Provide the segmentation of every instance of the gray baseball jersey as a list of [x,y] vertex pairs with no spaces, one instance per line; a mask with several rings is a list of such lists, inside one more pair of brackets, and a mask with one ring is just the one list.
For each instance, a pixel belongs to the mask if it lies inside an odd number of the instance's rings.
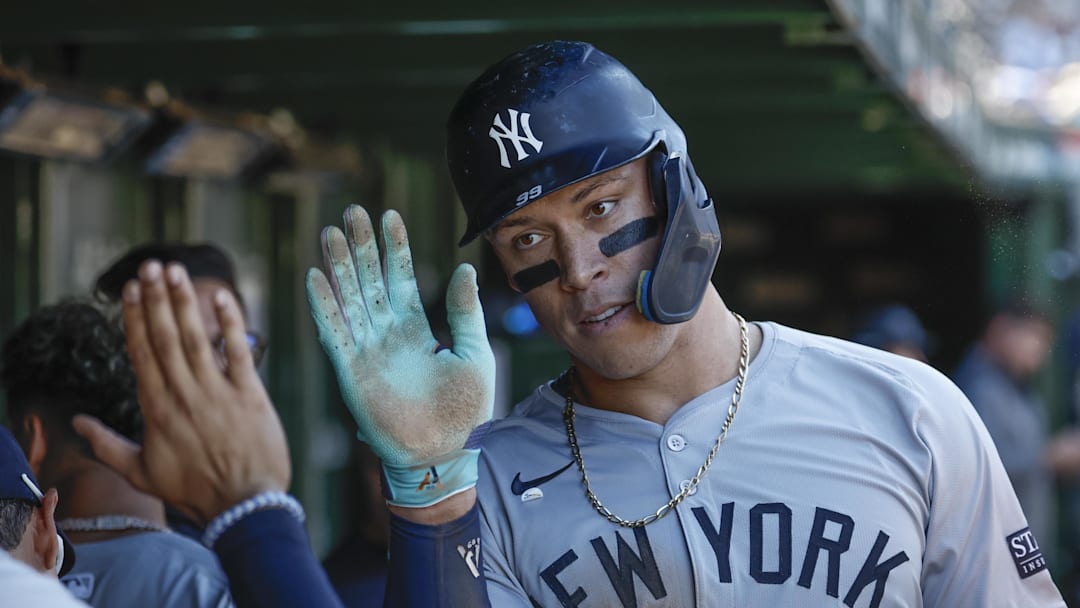
[[100,542],[76,544],[76,566],[61,580],[72,594],[93,606],[105,607],[122,606],[153,606],[163,608],[228,608],[233,606],[228,581],[215,555],[199,543],[175,533],[145,532]]
[[[601,517],[586,500],[579,472],[572,462],[562,418],[564,399],[549,385],[542,386],[507,418],[495,423],[483,446],[479,489],[485,573],[492,606],[842,606],[855,607],[1064,606],[985,428],[962,393],[949,380],[926,365],[865,347],[763,322],[764,343],[750,367],[744,397],[728,436],[703,482],[673,513],[641,529],[620,528]],[[576,405],[577,435],[593,489],[604,504],[624,518],[635,519],[654,512],[676,494],[701,465],[718,434],[733,391],[734,380],[686,403],[664,426],[627,415]]]

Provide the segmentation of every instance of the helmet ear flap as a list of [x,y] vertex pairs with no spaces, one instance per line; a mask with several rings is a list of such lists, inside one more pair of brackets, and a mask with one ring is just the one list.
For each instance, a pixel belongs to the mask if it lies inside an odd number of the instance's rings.
[[[677,150],[663,155],[658,163],[656,157],[650,157],[650,178],[657,201],[663,203],[665,223],[654,269],[643,271],[639,278],[637,298],[638,308],[646,319],[663,324],[681,323],[690,319],[696,312],[711,281],[721,244],[719,228],[712,200],[707,198],[704,186],[694,171],[685,152]],[[651,171],[653,166],[661,167],[660,178],[654,178]],[[660,195],[655,194],[657,184],[663,189]]]
[[664,167],[668,158],[668,153],[665,143],[661,140],[649,154],[648,165],[648,179],[653,202],[658,219],[667,219],[669,213],[664,172]]

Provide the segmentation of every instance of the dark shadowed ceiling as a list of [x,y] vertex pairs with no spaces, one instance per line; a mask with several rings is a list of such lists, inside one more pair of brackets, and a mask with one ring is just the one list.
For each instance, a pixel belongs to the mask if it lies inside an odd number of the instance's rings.
[[308,129],[365,143],[388,144],[430,157],[441,155],[443,122],[460,89],[491,62],[531,42],[554,38],[584,39],[619,58],[641,77],[688,133],[695,164],[711,189],[769,193],[934,188],[963,184],[968,176],[948,151],[876,76],[831,15],[825,0],[626,1],[606,5],[588,2],[327,2],[323,1],[199,2],[164,3],[6,2],[0,18],[0,56],[5,64],[27,70],[37,78],[63,78],[89,84],[118,86],[140,95],[149,81],[161,81],[172,94],[198,107],[266,112],[285,107]]

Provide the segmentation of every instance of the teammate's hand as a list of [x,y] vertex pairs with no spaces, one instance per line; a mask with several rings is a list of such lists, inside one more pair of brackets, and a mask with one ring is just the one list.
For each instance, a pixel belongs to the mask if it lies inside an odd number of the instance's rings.
[[345,233],[333,226],[321,233],[326,273],[311,268],[307,276],[308,299],[320,340],[335,369],[344,401],[358,424],[360,437],[381,458],[390,490],[389,503],[409,507],[426,507],[475,486],[479,432],[491,417],[494,397],[495,365],[477,292],[475,269],[465,263],[454,271],[447,290],[447,316],[453,343],[452,351],[439,345],[432,334],[416,284],[406,230],[399,214],[388,210],[381,219],[385,265],[381,261],[371,221],[365,209],[354,205],[345,210]]
[[215,312],[225,337],[226,370],[220,370],[203,325],[193,287],[183,267],[173,263],[164,272],[159,262],[150,260],[140,267],[139,280],[124,286],[123,313],[129,355],[136,373],[138,397],[144,418],[144,439],[142,447],[115,433],[93,417],[79,415],[73,422],[76,431],[88,440],[97,458],[123,475],[135,488],[156,496],[204,524],[233,505],[262,492],[287,490],[291,474],[287,445],[281,423],[255,371],[246,337],[243,317],[235,298],[224,288],[215,295]]

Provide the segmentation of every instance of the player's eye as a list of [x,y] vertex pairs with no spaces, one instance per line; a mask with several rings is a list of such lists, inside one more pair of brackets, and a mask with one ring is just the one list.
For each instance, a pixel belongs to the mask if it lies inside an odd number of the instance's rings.
[[541,236],[536,233],[526,233],[515,237],[514,241],[515,247],[519,249],[527,249],[533,247],[542,240]]
[[616,201],[600,201],[590,206],[588,210],[588,218],[598,218],[607,216],[616,208]]

